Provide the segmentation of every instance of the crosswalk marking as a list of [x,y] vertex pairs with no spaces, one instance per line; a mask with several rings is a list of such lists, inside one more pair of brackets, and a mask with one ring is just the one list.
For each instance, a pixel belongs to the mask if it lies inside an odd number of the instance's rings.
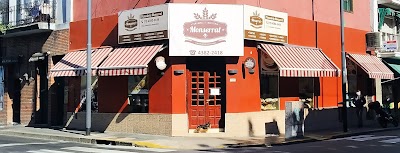
[[0,144],[0,148],[3,147],[8,147],[17,146],[32,145],[40,145],[53,144],[57,144],[62,142],[45,142],[43,143],[14,143],[4,144]]
[[123,149],[138,150],[144,151],[159,152],[172,152],[177,150],[168,149],[164,149],[152,148],[143,148],[139,147],[127,146],[110,146],[100,145],[96,145],[96,147],[107,148]]
[[361,142],[373,140],[383,139],[385,140],[377,141],[383,143],[388,143],[393,144],[400,143],[400,138],[397,136],[383,136],[365,135],[357,135],[359,136],[354,136],[342,138],[332,139],[327,141],[338,141],[343,140],[356,141]]
[[398,136],[372,136],[370,137],[366,137],[355,139],[351,139],[354,141],[363,141],[372,140],[381,139],[390,138],[394,138]]
[[[177,150],[166,149],[148,148],[142,148],[130,146],[118,146],[94,145],[94,147],[81,147],[77,146],[61,148],[58,150],[42,149],[38,150],[34,150],[26,151],[28,153],[74,153],[78,152],[83,153],[83,152],[94,153],[137,153],[133,151],[138,151],[157,152],[162,152],[160,153],[168,152],[172,152]],[[130,150],[128,151],[120,151],[122,150]],[[114,149],[116,150],[111,150]]]
[[393,143],[391,144],[399,143],[400,142],[400,138],[394,138],[396,139],[383,140],[378,142],[387,143]]
[[72,153],[74,152],[70,152],[60,151],[54,150],[40,149],[41,150],[33,151],[26,151],[29,153]]
[[373,135],[359,135],[357,136],[353,136],[349,137],[339,138],[329,140],[327,141],[331,141],[346,140],[352,140],[360,138],[369,137],[375,136]]
[[117,150],[101,149],[94,148],[84,147],[65,147],[67,148],[62,148],[60,149],[75,151],[81,152],[98,153],[137,153],[135,152],[121,151]]

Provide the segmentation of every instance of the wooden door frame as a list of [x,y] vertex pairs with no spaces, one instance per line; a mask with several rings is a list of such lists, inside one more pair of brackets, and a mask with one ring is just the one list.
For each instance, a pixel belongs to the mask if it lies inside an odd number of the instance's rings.
[[[199,124],[204,124],[210,122],[212,128],[216,127],[220,128],[222,127],[219,123],[223,116],[222,98],[218,99],[216,96],[212,99],[210,97],[210,78],[215,78],[213,83],[217,82],[218,75],[214,72],[204,71],[193,71],[187,70],[187,108],[189,125],[189,129],[197,128],[192,125],[192,119],[193,115],[192,113],[195,109],[199,113],[204,113],[204,116],[197,115],[197,119],[196,117],[197,122],[201,121],[203,116],[205,123],[196,123]],[[197,89],[196,91],[200,90],[204,90],[202,98],[197,97],[196,105],[193,105],[193,89]],[[198,79],[203,78],[203,81],[196,80],[196,88],[193,88],[193,77]],[[202,88],[200,84],[205,84]],[[210,105],[211,100],[214,104]],[[201,106],[201,100],[204,103]],[[222,82],[222,76],[218,76],[220,77]],[[212,86],[217,86],[217,83]],[[211,113],[214,115],[210,116],[210,114]],[[200,75],[200,73],[203,74],[204,75]]]
[[[205,80],[206,81],[205,75],[207,71],[192,71],[188,70],[187,73],[187,102],[186,104],[187,106],[189,129],[193,129],[197,127],[190,127],[193,126],[189,123],[191,123],[192,111],[193,109],[194,111],[195,107],[201,107],[203,106],[204,119],[205,121],[207,117],[206,112],[207,108],[206,107],[206,92],[207,94],[206,90],[205,92],[206,86]],[[198,76],[200,72],[202,72],[204,76],[203,75],[204,82],[203,105],[199,105],[200,101],[201,100],[197,100],[197,105],[195,106],[192,105],[193,101],[192,96],[193,96],[192,89],[193,91],[192,84],[192,77],[193,79],[192,73],[196,73],[196,78],[199,79],[197,76]],[[196,87],[196,88],[200,88],[200,86],[197,82]],[[195,80],[198,82],[199,82],[199,80]],[[198,110],[200,109],[195,109]],[[203,124],[205,123],[200,123]]]

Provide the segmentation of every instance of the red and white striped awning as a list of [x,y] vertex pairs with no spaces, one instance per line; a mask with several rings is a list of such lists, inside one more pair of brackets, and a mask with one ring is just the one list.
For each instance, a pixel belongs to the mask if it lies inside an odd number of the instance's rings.
[[272,58],[279,68],[279,75],[283,77],[336,77],[340,76],[340,70],[320,49],[316,48],[303,47],[291,46],[286,46],[266,44],[261,44],[262,48],[266,54]]
[[[50,75],[54,77],[73,76],[81,76],[86,75],[87,63],[87,52],[86,50],[82,50],[80,51],[76,51],[67,53],[50,71]],[[99,48],[92,50],[91,65],[93,70],[92,71],[92,75],[96,75],[96,70],[99,65],[108,55],[113,49],[114,48],[109,47],[105,47],[107,48]]]
[[163,45],[153,45],[151,46],[141,46],[125,48],[116,48],[104,62],[99,66],[98,71],[98,76],[110,76],[131,75],[146,75],[147,71],[148,63],[152,60],[155,55],[163,49]]
[[394,74],[378,57],[370,55],[353,54],[347,53],[348,56],[346,57],[352,61],[362,68],[369,76],[369,78],[388,79],[394,79]]

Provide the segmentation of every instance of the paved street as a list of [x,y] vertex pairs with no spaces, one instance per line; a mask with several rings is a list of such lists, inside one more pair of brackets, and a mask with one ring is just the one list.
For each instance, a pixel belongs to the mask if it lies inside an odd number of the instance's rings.
[[367,134],[335,139],[324,141],[280,146],[264,147],[244,148],[222,149],[197,150],[185,151],[181,150],[179,151],[166,149],[137,148],[129,146],[117,146],[103,145],[83,144],[61,141],[53,141],[33,139],[18,137],[0,136],[0,152],[3,153],[146,153],[169,152],[173,153],[178,152],[185,153],[218,152],[253,152],[276,153],[308,153],[313,152],[336,153],[345,153],[349,152],[354,153],[379,152],[399,152],[400,148],[400,130],[394,130],[396,131],[391,131]]
[[246,152],[252,152],[275,153],[312,153],[314,152],[325,153],[382,153],[387,152],[396,153],[400,152],[400,130],[386,132],[374,133],[363,135],[349,137],[325,141],[306,143],[289,145],[281,146],[274,146],[266,148],[265,147],[253,148],[241,148],[233,149],[215,150],[211,150],[195,151],[198,152]]
[[51,141],[34,139],[30,139],[18,137],[14,137],[4,136],[0,135],[0,152],[3,153],[148,153],[167,152],[171,152],[175,150],[160,149],[142,148],[137,148],[130,146],[115,146],[103,145],[83,144],[61,141]]

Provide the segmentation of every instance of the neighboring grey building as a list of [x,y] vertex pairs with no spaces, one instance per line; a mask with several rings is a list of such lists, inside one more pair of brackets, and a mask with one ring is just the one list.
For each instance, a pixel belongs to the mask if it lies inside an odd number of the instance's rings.
[[400,54],[399,45],[400,39],[399,35],[400,31],[400,0],[371,0],[371,29],[373,37],[367,38],[367,42],[374,42],[370,44],[367,43],[368,47],[375,46],[368,49],[382,60],[393,72],[395,74],[395,78],[392,80],[377,80],[376,83],[377,101],[383,102],[390,98],[390,101],[399,101],[400,88],[399,82],[400,72]]
[[[381,33],[382,41],[382,48],[377,52],[378,57],[388,57],[399,56],[400,58],[400,53],[397,46],[398,46],[399,42],[399,38],[400,8],[400,0],[379,0],[377,1],[378,7],[376,13],[377,13],[377,17],[378,19],[373,22],[377,22],[377,26],[375,31]],[[393,45],[396,44],[398,45]]]

